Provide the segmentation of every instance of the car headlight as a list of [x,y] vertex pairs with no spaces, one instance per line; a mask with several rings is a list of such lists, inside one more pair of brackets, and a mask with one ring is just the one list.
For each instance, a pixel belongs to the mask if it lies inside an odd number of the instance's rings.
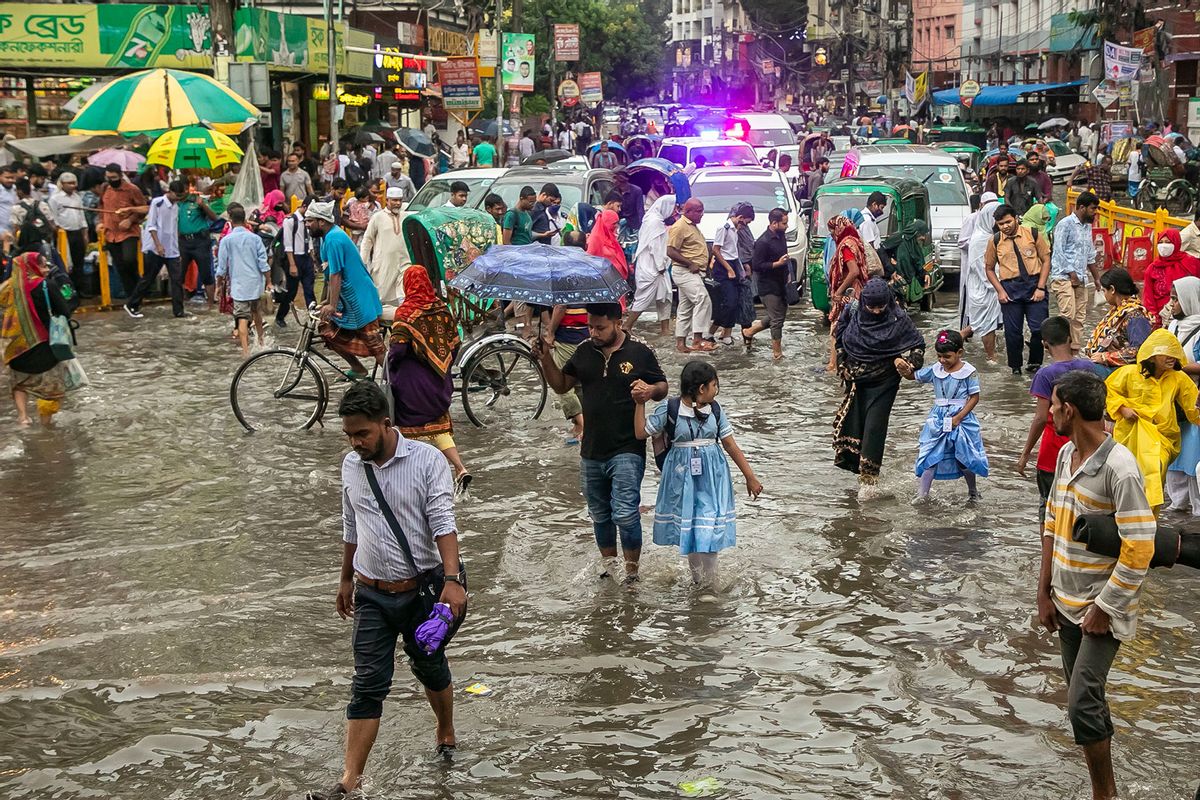
[[959,237],[960,229],[947,228],[941,237],[941,241],[946,242],[953,242],[957,244]]
[[790,243],[797,243],[799,239],[799,227],[786,231],[785,236],[786,241]]

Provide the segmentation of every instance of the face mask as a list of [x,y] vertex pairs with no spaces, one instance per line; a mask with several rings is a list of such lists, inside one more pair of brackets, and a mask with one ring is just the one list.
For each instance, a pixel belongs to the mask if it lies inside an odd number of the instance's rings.
[[1175,251],[1175,246],[1169,242],[1165,242],[1157,244],[1157,250],[1160,256],[1164,258],[1170,257]]
[[109,185],[115,188],[120,186],[123,180],[120,179],[109,179],[108,182]]

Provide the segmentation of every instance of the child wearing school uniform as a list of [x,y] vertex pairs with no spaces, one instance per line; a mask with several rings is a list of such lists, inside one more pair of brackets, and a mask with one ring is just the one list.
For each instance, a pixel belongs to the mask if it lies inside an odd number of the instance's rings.
[[934,387],[935,400],[920,436],[915,472],[920,481],[916,501],[927,501],[934,480],[953,480],[961,477],[965,480],[971,502],[981,499],[976,483],[976,476],[988,476],[988,462],[982,441],[979,423],[973,411],[979,401],[980,389],[976,368],[963,359],[963,338],[958,331],[944,330],[937,335],[935,345],[938,362],[905,376]]
[[653,543],[663,546],[677,546],[688,558],[695,583],[715,580],[717,552],[735,545],[736,513],[731,473],[726,455],[733,460],[745,478],[749,495],[755,499],[763,489],[734,438],[731,423],[715,400],[719,390],[717,374],[713,365],[703,361],[691,361],[684,366],[680,380],[680,396],[662,402],[647,419],[644,402],[636,404],[634,420],[635,434],[642,439],[669,433],[669,440],[656,443],[656,448],[669,447],[661,464],[662,476],[658,490],[653,531]]

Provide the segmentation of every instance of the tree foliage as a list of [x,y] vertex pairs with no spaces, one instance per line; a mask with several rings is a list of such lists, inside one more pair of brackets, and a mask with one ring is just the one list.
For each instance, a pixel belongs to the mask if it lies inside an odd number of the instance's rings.
[[524,32],[535,34],[536,62],[535,88],[538,94],[550,96],[550,62],[552,46],[552,25],[556,23],[579,23],[581,59],[576,63],[559,63],[555,65],[555,81],[561,81],[567,68],[577,72],[597,71],[603,75],[605,99],[630,99],[656,94],[663,88],[664,52],[667,40],[666,21],[669,0],[524,0],[520,23]]

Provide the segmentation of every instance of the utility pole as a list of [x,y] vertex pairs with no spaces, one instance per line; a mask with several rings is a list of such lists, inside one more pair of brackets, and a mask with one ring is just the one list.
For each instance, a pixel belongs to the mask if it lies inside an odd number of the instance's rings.
[[328,67],[329,114],[330,144],[333,154],[339,153],[337,111],[338,107],[336,61],[336,38],[333,20],[333,13],[332,0],[324,0],[326,28]]
[[505,163],[503,126],[504,118],[504,101],[501,70],[504,60],[502,38],[502,26],[503,0],[496,0],[495,11],[495,29],[497,53],[495,72],[497,103],[496,112],[496,148],[497,154],[496,167]]

